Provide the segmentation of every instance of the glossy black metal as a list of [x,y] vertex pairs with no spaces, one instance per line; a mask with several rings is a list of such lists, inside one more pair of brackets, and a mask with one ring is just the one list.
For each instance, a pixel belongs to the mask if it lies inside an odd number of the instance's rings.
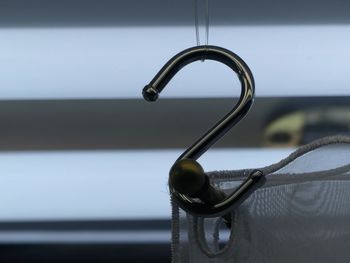
[[[232,69],[237,75],[241,83],[241,94],[238,102],[233,109],[206,133],[201,137],[180,156],[177,161],[190,159],[191,160],[196,160],[246,115],[252,105],[254,97],[254,80],[250,69],[242,59],[232,52],[226,49],[215,46],[198,46],[183,51],[173,57],[165,65],[152,80],[143,90],[143,95],[146,101],[154,101],[158,99],[160,93],[176,73],[188,64],[198,60],[214,60],[223,63]],[[173,173],[171,172],[169,182],[170,190],[181,207],[190,213],[203,216],[215,216],[223,213],[233,205],[241,203],[256,187],[263,176],[261,172],[254,172],[228,197],[221,191],[213,187],[209,184],[202,184],[204,188],[199,191],[197,196],[189,196],[187,192],[182,188],[175,189],[172,182],[180,179],[172,179]],[[202,202],[194,201],[191,197],[201,198]],[[203,182],[208,179],[198,181]],[[172,171],[178,171],[172,168]],[[174,166],[178,165],[175,162]]]

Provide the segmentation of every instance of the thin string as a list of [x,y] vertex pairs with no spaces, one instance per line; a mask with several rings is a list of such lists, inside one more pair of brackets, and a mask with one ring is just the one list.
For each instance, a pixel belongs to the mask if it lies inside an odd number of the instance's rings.
[[194,0],[194,4],[195,18],[195,25],[196,39],[196,43],[198,47],[200,45],[199,30],[199,26],[198,9],[198,0]]
[[204,45],[208,45],[209,39],[209,0],[205,0],[206,2],[206,44]]
[[196,42],[197,46],[201,45],[200,39],[199,26],[199,10],[200,4],[197,2],[200,1],[202,4],[204,1],[205,6],[204,7],[204,16],[205,24],[204,22],[205,28],[205,41],[204,45],[206,45],[207,46],[209,42],[209,0],[198,0],[194,0],[195,18],[195,26],[196,38]]

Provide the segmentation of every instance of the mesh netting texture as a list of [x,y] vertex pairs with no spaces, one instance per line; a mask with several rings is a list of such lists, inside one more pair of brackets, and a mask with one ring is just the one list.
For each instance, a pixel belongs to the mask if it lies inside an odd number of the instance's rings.
[[[266,175],[266,183],[256,191],[237,208],[231,211],[232,223],[231,229],[227,229],[220,218],[205,218],[195,217],[188,214],[172,202],[173,209],[172,228],[172,259],[173,263],[182,262],[204,262],[264,263],[315,262],[319,263],[328,262],[350,262],[350,137],[335,136],[321,139],[301,147],[285,159],[276,164],[259,169]],[[211,183],[230,194],[253,169],[234,171],[217,171],[208,173]]]

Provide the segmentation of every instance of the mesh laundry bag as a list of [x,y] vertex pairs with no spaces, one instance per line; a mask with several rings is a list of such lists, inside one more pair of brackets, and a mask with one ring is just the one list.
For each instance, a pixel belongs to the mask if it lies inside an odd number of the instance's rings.
[[[206,262],[265,263],[281,262],[285,263],[336,262],[350,262],[350,137],[337,136],[324,138],[302,147],[285,159],[276,164],[259,169],[266,175],[266,183],[243,202],[235,211],[231,211],[232,223],[231,229],[225,228],[221,218],[198,218],[186,213],[173,202],[173,217],[172,221],[173,233],[172,247],[173,262]],[[248,169],[236,171],[222,171],[208,173],[212,184],[229,193],[252,171]]]

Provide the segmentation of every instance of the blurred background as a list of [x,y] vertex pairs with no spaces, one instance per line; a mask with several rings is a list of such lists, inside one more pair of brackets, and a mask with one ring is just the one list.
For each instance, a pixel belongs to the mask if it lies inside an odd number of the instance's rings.
[[[207,61],[194,63],[183,69],[169,84],[158,103],[147,103],[142,100],[141,91],[168,59],[182,50],[195,45],[194,14],[193,1],[142,0],[45,0],[0,0],[0,261],[8,262],[170,262],[170,205],[167,184],[168,170],[181,152],[231,108],[240,93],[240,85],[229,68],[215,62]],[[256,83],[256,100],[250,113],[200,160],[207,171],[260,167],[274,163],[285,157],[298,146],[324,136],[340,134],[349,135],[350,129],[350,48],[350,2],[343,0],[223,1],[210,1],[210,33],[209,44],[222,46],[233,51],[245,60],[253,72]]]

